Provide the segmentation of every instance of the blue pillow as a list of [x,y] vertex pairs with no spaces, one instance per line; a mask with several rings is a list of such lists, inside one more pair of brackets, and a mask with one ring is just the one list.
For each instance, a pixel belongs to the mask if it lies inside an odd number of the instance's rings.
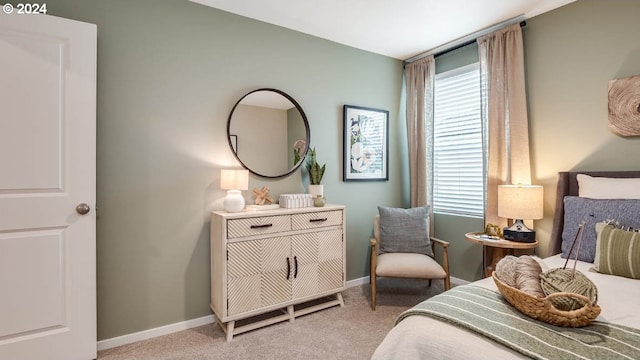
[[[640,228],[640,199],[596,199],[573,196],[566,196],[564,199],[564,226],[562,234],[561,256],[566,259],[569,255],[569,251],[577,233],[580,224],[584,221],[585,225],[583,232],[582,242],[578,256],[578,260],[593,263],[595,258],[596,242],[596,235],[595,224],[609,220],[616,220],[620,225],[629,226],[635,228]],[[578,244],[576,243],[572,252],[570,258],[574,259]]]

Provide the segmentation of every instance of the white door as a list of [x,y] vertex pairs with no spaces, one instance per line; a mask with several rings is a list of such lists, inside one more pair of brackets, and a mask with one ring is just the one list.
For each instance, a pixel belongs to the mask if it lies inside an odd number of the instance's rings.
[[96,40],[97,26],[45,15],[6,15],[0,12],[0,359],[32,359],[63,360],[96,358],[96,265],[95,222]]

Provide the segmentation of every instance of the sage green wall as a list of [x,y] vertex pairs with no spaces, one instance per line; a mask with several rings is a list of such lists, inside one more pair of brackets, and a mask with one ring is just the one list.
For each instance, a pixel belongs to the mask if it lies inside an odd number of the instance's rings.
[[[222,209],[223,191],[219,190],[219,169],[238,166],[227,145],[226,124],[228,113],[242,95],[255,88],[272,87],[285,91],[301,104],[310,122],[312,146],[317,148],[319,161],[328,163],[323,182],[327,201],[347,205],[347,279],[360,278],[366,274],[368,243],[376,205],[402,206],[398,130],[398,107],[403,62],[181,0],[52,0],[47,2],[49,14],[97,24],[98,32],[98,111],[97,115],[98,223],[98,338],[105,339],[209,315],[209,211]],[[342,183],[342,107],[343,103],[390,110],[390,180],[386,182]],[[303,192],[308,180],[297,171],[290,178],[278,180],[250,179],[250,187],[269,186],[272,194]]]
[[547,255],[548,240],[551,231],[557,178],[557,172],[573,170],[640,170],[640,137],[621,137],[608,130],[607,103],[608,82],[613,79],[640,74],[640,20],[640,1],[626,0],[601,1],[597,0],[580,0],[568,5],[528,20],[524,32],[525,53],[531,146],[531,157],[534,182],[544,186],[545,218],[535,223],[538,239],[542,241],[538,252],[543,256]]

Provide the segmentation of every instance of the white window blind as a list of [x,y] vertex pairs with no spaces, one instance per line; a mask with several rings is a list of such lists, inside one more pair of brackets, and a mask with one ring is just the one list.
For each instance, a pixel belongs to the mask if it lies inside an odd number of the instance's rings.
[[482,136],[480,70],[479,63],[469,65],[436,75],[434,97],[434,137],[433,141],[434,151],[433,169],[434,193],[434,212],[473,216],[483,216],[484,210],[483,151]]

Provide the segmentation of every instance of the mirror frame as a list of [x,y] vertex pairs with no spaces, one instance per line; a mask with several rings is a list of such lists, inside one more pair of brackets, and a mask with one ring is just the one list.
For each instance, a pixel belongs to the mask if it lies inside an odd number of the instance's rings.
[[[229,114],[227,122],[227,137],[229,148],[235,157],[242,166],[244,168],[254,175],[265,178],[274,179],[286,177],[290,175],[297,170],[304,163],[309,148],[310,134],[310,130],[308,120],[302,108],[296,100],[286,93],[280,90],[272,88],[261,88],[248,92],[237,101]],[[233,115],[235,110],[240,103],[249,95],[261,91],[269,91],[277,93],[283,96],[292,103],[299,112],[304,123],[306,133],[304,154],[301,154],[300,161],[285,173],[276,175],[265,175],[257,172],[245,164],[234,150],[232,145],[230,129]]]

